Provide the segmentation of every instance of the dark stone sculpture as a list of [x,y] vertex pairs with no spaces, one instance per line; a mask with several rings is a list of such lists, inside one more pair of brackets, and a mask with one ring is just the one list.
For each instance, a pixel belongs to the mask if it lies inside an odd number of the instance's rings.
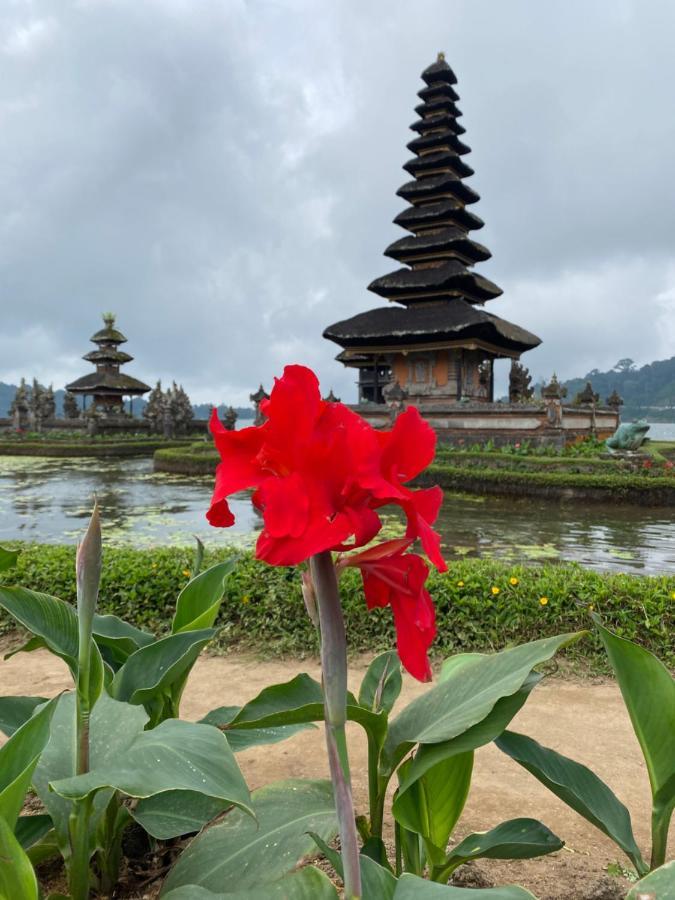
[[531,388],[532,377],[527,368],[514,359],[511,364],[509,379],[509,403],[521,403],[526,402],[532,398],[534,394],[534,388]]
[[264,389],[261,382],[258,390],[254,393],[250,395],[250,399],[253,403],[255,408],[255,418],[254,423],[257,427],[265,422],[265,418],[261,411],[260,406],[261,402],[265,399],[269,399],[269,396]]
[[564,399],[567,395],[567,388],[562,385],[559,381],[556,374],[554,373],[548,385],[544,385],[541,389],[541,396],[545,399]]
[[622,451],[634,451],[639,450],[645,440],[648,431],[650,427],[643,419],[633,423],[624,423],[619,426],[614,434],[606,440],[606,446],[611,452]]
[[590,381],[587,381],[584,389],[576,394],[573,403],[576,406],[595,406],[599,401],[599,394],[593,391],[592,385]]

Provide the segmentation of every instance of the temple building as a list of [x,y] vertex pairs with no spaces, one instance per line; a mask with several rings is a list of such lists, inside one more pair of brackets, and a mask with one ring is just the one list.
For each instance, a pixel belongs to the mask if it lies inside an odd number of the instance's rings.
[[66,386],[66,390],[73,394],[93,397],[93,408],[104,416],[116,416],[124,413],[124,398],[144,395],[151,390],[149,386],[134,378],[120,372],[120,366],[133,360],[132,356],[117,348],[128,340],[115,326],[115,315],[106,312],[103,316],[104,327],[93,335],[90,339],[98,348],[86,354],[82,358],[95,364],[95,372],[80,378]]
[[503,293],[496,284],[473,270],[475,265],[490,258],[489,250],[470,236],[485,223],[469,209],[480,197],[464,180],[474,173],[464,158],[471,150],[459,137],[466,131],[457,121],[462,114],[457,106],[456,76],[441,54],[421,75],[425,85],[418,93],[421,103],[414,109],[419,117],[410,127],[416,136],[407,146],[415,156],[403,167],[413,177],[396,192],[408,205],[393,221],[410,233],[388,246],[384,253],[402,267],[373,281],[368,289],[390,302],[327,327],[323,335],[343,348],[337,360],[358,372],[359,405],[384,404],[394,386],[424,413],[458,404],[485,404],[494,402],[493,362],[501,357],[517,361],[524,352],[541,344],[539,337],[485,310],[483,305]]

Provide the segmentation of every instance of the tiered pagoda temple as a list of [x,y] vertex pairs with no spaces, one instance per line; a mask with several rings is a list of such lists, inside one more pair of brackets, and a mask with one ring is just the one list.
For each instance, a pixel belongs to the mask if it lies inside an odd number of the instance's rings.
[[468,208],[479,200],[479,195],[463,181],[474,173],[464,158],[471,150],[459,137],[466,131],[459,123],[455,74],[440,53],[437,60],[421,74],[426,85],[418,92],[421,102],[415,109],[419,117],[410,127],[416,136],[407,146],[415,156],[403,167],[413,177],[396,192],[409,204],[393,221],[411,233],[389,245],[384,254],[403,266],[371,283],[368,289],[391,302],[325,328],[324,336],[344,348],[337,358],[344,365],[358,370],[359,404],[383,404],[394,386],[424,412],[459,403],[489,403],[493,401],[493,361],[500,358],[519,359],[522,353],[542,343],[535,335],[484,310],[484,304],[503,293],[496,284],[472,270],[475,264],[490,258],[489,250],[469,236],[485,224]]
[[120,372],[120,366],[133,360],[132,356],[117,348],[128,340],[115,326],[115,315],[106,312],[103,316],[104,327],[93,335],[90,340],[97,345],[97,349],[89,352],[82,358],[96,365],[96,371],[80,378],[66,386],[66,390],[73,394],[93,396],[93,407],[104,416],[121,415],[124,411],[124,398],[144,395],[151,390],[149,386],[134,378]]

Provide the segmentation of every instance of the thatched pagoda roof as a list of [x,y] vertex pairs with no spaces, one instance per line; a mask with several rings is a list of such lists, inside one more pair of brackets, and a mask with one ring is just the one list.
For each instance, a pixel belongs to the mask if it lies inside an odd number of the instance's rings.
[[374,280],[367,288],[381,296],[408,304],[440,296],[443,300],[450,294],[464,298],[470,302],[481,303],[501,295],[502,289],[488,279],[468,270],[464,264],[456,259],[452,259],[438,266],[413,269],[403,268]]
[[151,391],[151,387],[130,376],[121,373],[99,372],[93,372],[78,379],[66,386],[66,390],[72,393],[81,393],[101,395],[138,395]]
[[428,232],[424,232],[415,236],[406,236],[390,244],[383,254],[400,262],[409,263],[419,260],[432,259],[437,260],[444,257],[457,258],[469,264],[489,259],[491,255],[490,251],[483,245],[468,238],[466,229],[456,226],[451,226]]

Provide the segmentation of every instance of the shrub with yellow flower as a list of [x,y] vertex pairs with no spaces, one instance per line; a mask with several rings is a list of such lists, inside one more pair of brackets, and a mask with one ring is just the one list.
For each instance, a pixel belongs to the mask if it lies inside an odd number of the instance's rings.
[[539,600],[540,605],[544,606],[548,604],[549,601],[547,596],[541,596]]
[[498,586],[492,586],[491,589],[491,594],[495,596],[499,594],[501,590]]
[[185,569],[182,572],[183,576],[189,578],[191,574],[189,570]]
[[512,576],[509,580],[510,585],[514,586],[518,585],[519,581],[519,579],[514,576]]
[[457,583],[457,587],[462,588],[466,585],[465,584],[463,580],[459,580]]

